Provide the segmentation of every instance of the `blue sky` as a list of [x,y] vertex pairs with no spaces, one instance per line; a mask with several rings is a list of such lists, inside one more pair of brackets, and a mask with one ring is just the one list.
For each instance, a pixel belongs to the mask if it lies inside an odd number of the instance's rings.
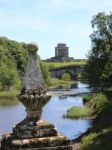
[[43,60],[44,59],[54,56],[54,48],[59,42],[63,42],[67,44],[68,47],[69,45],[70,56],[76,58],[85,58],[87,53],[91,48],[91,42],[89,36],[92,32],[91,26],[91,22],[92,16],[93,16],[99,12],[104,12],[109,13],[112,9],[112,0],[0,0],[0,36],[5,36],[9,38],[10,39],[17,40],[17,41],[29,43],[30,42],[34,42],[38,43],[39,47],[39,54]]

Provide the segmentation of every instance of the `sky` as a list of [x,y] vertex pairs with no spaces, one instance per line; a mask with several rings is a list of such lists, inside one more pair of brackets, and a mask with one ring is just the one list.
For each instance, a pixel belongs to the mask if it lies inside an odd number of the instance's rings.
[[91,27],[91,21],[94,15],[95,15],[99,12],[104,12],[109,13],[112,9],[112,0],[0,0],[0,36],[4,36],[10,39],[26,43],[35,42],[38,44],[39,48],[39,54],[42,59],[44,59],[52,57],[55,55],[55,51],[54,47],[59,43],[66,43],[69,48],[69,55],[77,59],[86,58],[88,52],[91,48],[91,41],[89,36],[93,31]]

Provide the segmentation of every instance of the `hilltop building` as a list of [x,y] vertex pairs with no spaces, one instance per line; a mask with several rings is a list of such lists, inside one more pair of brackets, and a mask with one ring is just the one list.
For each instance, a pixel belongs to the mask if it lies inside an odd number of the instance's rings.
[[48,59],[45,61],[54,62],[63,62],[72,61],[75,59],[73,57],[69,57],[69,47],[67,47],[65,43],[58,43],[56,47],[55,48],[55,56]]
[[86,59],[74,59],[73,57],[69,57],[69,47],[64,43],[58,43],[56,47],[55,48],[55,56],[47,59],[43,61],[52,62],[68,62],[73,61],[77,62],[82,61],[86,61]]

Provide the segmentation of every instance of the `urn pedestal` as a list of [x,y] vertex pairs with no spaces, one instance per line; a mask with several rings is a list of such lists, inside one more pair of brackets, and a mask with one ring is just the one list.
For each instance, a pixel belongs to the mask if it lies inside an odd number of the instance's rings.
[[[2,150],[72,150],[72,148],[70,145],[70,140],[69,140],[63,135],[58,133],[56,129],[53,124],[46,122],[48,121],[40,120],[41,113],[42,111],[42,107],[50,100],[51,96],[48,95],[38,96],[38,98],[31,100],[28,98],[28,93],[26,92],[25,94],[27,95],[25,98],[24,95],[18,95],[18,97],[22,103],[23,103],[26,108],[27,115],[25,119],[19,123],[13,128],[13,132],[10,134],[5,134],[2,139],[1,144]],[[33,97],[34,95],[30,96]],[[29,104],[30,102],[30,106]]]

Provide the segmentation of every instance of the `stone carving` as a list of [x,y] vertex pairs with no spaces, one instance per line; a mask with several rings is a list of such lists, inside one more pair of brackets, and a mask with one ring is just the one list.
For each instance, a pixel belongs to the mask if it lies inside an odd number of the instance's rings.
[[38,47],[37,45],[30,43],[32,44],[28,44],[27,47],[29,54],[29,58],[27,70],[24,78],[23,87],[20,94],[19,93],[18,98],[23,104],[26,108],[27,115],[27,119],[34,121],[34,120],[38,121],[40,118],[43,106],[47,103],[50,98],[50,96],[48,95],[46,95],[46,90],[43,78],[39,64],[37,61],[37,58],[36,53],[38,49]]
[[53,124],[47,122],[42,120],[40,120],[41,115],[43,106],[50,100],[51,96],[46,94],[46,90],[44,82],[36,55],[36,52],[38,48],[35,44],[28,44],[29,60],[27,70],[24,79],[23,87],[20,94],[17,96],[18,98],[26,108],[27,115],[25,119],[19,123],[13,128],[13,132],[10,134],[5,134],[2,139],[1,144],[1,150],[72,150],[72,148],[70,145],[70,141],[64,136],[58,133]]

